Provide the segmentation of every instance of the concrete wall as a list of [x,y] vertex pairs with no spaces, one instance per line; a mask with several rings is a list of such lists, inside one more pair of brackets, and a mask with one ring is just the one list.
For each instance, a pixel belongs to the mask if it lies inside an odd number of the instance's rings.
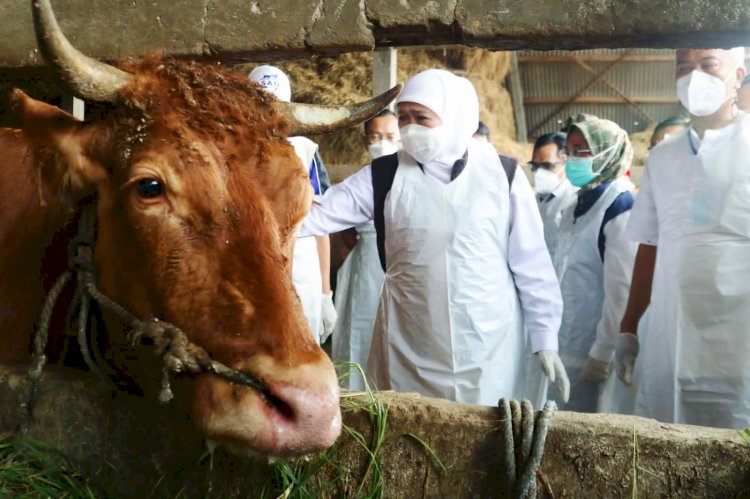
[[[573,49],[599,47],[726,47],[750,44],[750,0],[492,0],[184,0],[178,1],[114,0],[57,0],[53,3],[64,32],[79,49],[93,57],[110,60],[162,49],[175,56],[208,57],[224,60],[267,60],[305,57],[314,54],[331,54],[389,46],[458,44],[504,50],[521,49]],[[3,0],[0,4],[0,69],[42,65],[33,34],[29,0]]]
[[[212,459],[201,459],[201,439],[193,433],[184,417],[151,401],[122,395],[96,382],[90,375],[48,369],[39,388],[29,436],[47,440],[69,455],[96,484],[104,484],[112,497],[178,497],[206,497],[209,484],[213,489],[213,497],[258,497],[262,484],[268,484],[268,463],[235,458],[218,451]],[[750,490],[750,447],[734,431],[666,424],[635,417],[558,412],[553,418],[541,468],[555,497],[737,497]],[[388,412],[385,436],[379,455],[384,485],[383,498],[439,497],[503,497],[501,466],[503,447],[500,418],[495,408],[459,404],[407,394],[381,393],[380,398]],[[359,443],[344,433],[329,456],[341,467],[324,465],[307,485],[314,491],[333,476],[341,476],[326,497],[354,497],[367,467],[368,456]],[[0,365],[0,435],[18,427],[20,407],[25,400],[28,383],[23,371]],[[355,409],[356,401],[347,398],[344,422],[371,440],[371,420],[368,411]],[[420,443],[411,434],[428,444],[446,467],[444,472]],[[311,467],[320,463],[313,458]]]

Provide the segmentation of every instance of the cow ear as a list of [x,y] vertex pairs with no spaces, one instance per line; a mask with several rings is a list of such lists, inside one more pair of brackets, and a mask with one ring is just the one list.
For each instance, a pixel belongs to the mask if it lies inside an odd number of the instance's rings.
[[33,99],[16,88],[11,95],[11,104],[19,126],[34,146],[34,154],[39,162],[41,178],[50,183],[53,188],[65,188],[73,192],[84,193],[91,192],[97,184],[107,180],[106,170],[98,163],[92,160],[88,152],[92,146],[94,133],[91,127],[83,123],[71,115],[52,105]]

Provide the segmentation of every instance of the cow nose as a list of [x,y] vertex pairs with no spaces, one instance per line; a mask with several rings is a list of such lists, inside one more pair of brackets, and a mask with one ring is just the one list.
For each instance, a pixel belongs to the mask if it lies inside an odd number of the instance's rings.
[[279,426],[281,430],[277,435],[279,447],[296,454],[302,454],[322,450],[331,446],[339,435],[341,428],[341,416],[339,402],[339,392],[337,384],[323,383],[316,383],[311,380],[309,385],[301,386],[284,382],[271,383],[266,394],[267,399],[281,417],[287,420],[288,424]]

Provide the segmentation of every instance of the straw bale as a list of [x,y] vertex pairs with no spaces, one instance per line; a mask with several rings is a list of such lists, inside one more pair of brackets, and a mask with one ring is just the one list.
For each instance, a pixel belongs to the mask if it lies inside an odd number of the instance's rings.
[[[511,101],[505,86],[505,80],[510,64],[510,52],[493,52],[481,49],[452,46],[435,48],[399,48],[398,53],[398,81],[402,82],[418,72],[430,68],[445,68],[467,78],[474,84],[480,99],[480,118],[492,131],[491,139],[496,148],[503,153],[519,157],[524,161],[530,157],[531,149],[530,145],[515,143],[515,126]],[[372,52],[342,54],[335,57],[315,57],[303,60],[276,62],[291,78],[293,101],[334,105],[349,104],[370,98],[371,92]],[[339,181],[368,163],[369,159],[361,141],[362,128],[358,127],[328,135],[311,137],[320,144],[321,153],[334,182]],[[248,72],[256,64],[243,64],[236,69]]]

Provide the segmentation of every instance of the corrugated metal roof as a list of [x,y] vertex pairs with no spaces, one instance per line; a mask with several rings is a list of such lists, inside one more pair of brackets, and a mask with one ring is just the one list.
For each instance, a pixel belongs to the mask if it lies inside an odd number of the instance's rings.
[[[675,94],[673,50],[657,49],[598,49],[574,52],[556,51],[518,51],[519,62],[527,124],[530,135],[536,136],[559,129],[559,125],[569,116],[581,112],[590,113],[616,122],[630,133],[645,130],[650,124],[649,116],[656,122],[683,112]],[[651,56],[651,60],[639,61],[622,60],[605,73],[605,79],[622,93],[615,91],[600,80],[592,83],[597,76],[573,61],[559,59],[566,56],[604,58],[626,54],[630,57]],[[589,101],[622,99],[621,94],[636,102],[643,113],[627,102],[617,103],[608,102],[574,103],[560,110],[568,100],[576,94]],[[600,72],[613,64],[612,60],[602,61],[584,61],[593,71]],[[554,112],[552,120],[535,131],[533,130]],[[638,103],[638,99],[646,99],[647,103]],[[542,60],[534,61],[532,56],[537,56]]]

